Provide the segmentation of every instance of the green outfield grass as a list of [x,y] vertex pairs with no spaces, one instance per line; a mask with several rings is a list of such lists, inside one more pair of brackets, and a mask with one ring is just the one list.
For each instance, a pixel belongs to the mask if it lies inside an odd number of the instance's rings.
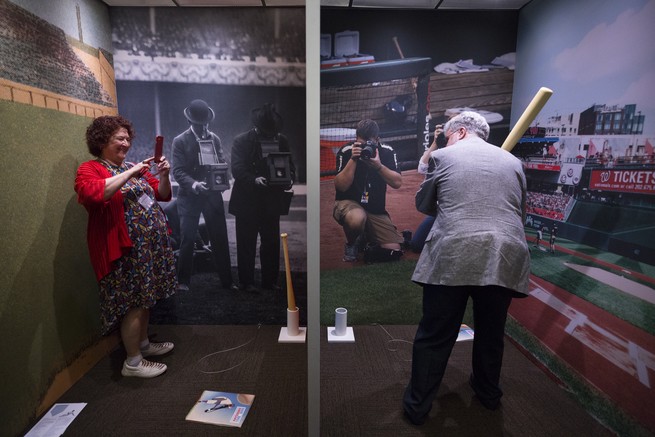
[[[605,262],[611,263],[624,268],[638,272],[651,277],[655,278],[655,266],[640,262],[624,256],[600,250],[596,248],[571,241],[566,239],[558,238],[556,242],[556,246],[565,248],[579,252],[583,254]],[[536,230],[525,228],[526,235],[530,237],[535,238],[537,234]],[[547,242],[549,237],[547,232],[543,241]]]
[[[641,299],[637,298],[571,269],[566,267],[563,263],[572,263],[580,265],[598,267],[616,274],[621,272],[614,271],[583,258],[557,251],[554,255],[534,248],[531,243],[531,273],[593,304],[651,334],[655,334],[655,306]],[[637,262],[619,255],[601,251],[597,249],[566,240],[557,239],[557,245],[612,264],[644,274],[651,277],[655,277],[655,266]],[[629,279],[652,288],[652,284],[630,276]]]
[[[349,310],[349,324],[368,324],[372,323],[395,324],[416,324],[421,318],[421,288],[410,280],[416,262],[412,260],[403,260],[398,262],[367,265],[355,268],[325,271],[321,273],[321,324],[328,325],[334,322],[334,308],[345,307]],[[591,261],[561,252],[552,254],[532,248],[531,273],[593,304],[651,334],[655,334],[655,306],[587,276],[565,266],[564,262],[603,268]],[[655,268],[651,266],[564,240],[558,241],[558,245],[569,248],[605,261],[649,275],[655,274]],[[470,316],[467,311],[465,324],[470,322]]]
[[[322,325],[334,325],[334,308],[343,307],[348,308],[348,325],[363,325],[376,323],[385,324],[408,325],[418,324],[422,313],[422,288],[409,280],[416,264],[416,260],[402,260],[397,262],[372,264],[354,268],[326,271],[322,272],[320,280],[321,287],[320,302],[321,300],[320,319]],[[464,323],[472,323],[470,306],[465,314]]]

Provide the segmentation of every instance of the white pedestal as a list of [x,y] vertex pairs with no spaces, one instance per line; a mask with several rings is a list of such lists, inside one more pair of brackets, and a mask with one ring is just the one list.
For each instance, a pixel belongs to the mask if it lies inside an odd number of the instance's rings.
[[287,327],[282,327],[279,334],[278,343],[304,343],[306,338],[306,327],[298,327],[298,335],[289,335]]
[[304,343],[306,336],[306,328],[299,327],[299,311],[296,306],[295,310],[291,310],[287,309],[287,327],[281,328],[280,334],[278,340],[281,343]]
[[354,343],[355,341],[354,332],[352,327],[346,327],[346,334],[341,336],[336,335],[336,331],[335,327],[327,327],[327,336],[328,342],[341,343]]

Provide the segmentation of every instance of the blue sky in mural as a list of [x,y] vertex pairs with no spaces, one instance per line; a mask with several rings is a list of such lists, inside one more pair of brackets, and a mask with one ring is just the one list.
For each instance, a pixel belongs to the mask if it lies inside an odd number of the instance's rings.
[[553,89],[554,93],[536,121],[541,121],[552,115],[580,112],[595,104],[620,105],[635,104],[645,117],[644,135],[655,135],[655,36],[655,0],[624,0],[620,1],[590,0],[580,0],[573,2],[566,0],[541,0],[532,3],[522,12],[517,51],[517,71],[521,72],[515,79],[514,108],[511,119],[515,122],[539,88],[545,86]]

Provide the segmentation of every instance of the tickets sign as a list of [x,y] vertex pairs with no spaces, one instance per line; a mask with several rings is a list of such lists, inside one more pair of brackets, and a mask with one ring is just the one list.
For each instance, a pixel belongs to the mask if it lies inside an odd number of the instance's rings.
[[589,185],[589,189],[596,190],[616,191],[630,193],[655,194],[655,171],[637,170],[619,170],[608,169],[604,170],[596,170],[592,171]]

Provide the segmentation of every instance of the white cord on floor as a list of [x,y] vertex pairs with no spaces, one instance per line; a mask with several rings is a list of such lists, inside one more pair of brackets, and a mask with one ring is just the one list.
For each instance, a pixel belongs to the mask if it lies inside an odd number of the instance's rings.
[[[413,345],[413,342],[407,340],[394,338],[382,325],[377,323],[373,323],[374,327],[376,325],[380,327],[390,338],[391,339],[386,342],[388,343],[387,348],[388,351],[396,352],[399,349],[393,349],[389,347],[389,344],[394,343],[406,343],[412,345]],[[408,359],[403,360],[403,361],[408,362],[412,362],[412,358]]]
[[[257,327],[257,331],[255,335],[249,340],[241,345],[226,349],[211,353],[203,357],[198,360],[198,365],[204,360],[212,356],[227,352],[233,351],[241,348],[246,346],[258,338],[259,330],[262,327],[260,322]],[[249,359],[247,357],[237,364],[229,368],[215,371],[210,371],[198,370],[202,373],[207,374],[214,374],[223,373],[235,369]]]

